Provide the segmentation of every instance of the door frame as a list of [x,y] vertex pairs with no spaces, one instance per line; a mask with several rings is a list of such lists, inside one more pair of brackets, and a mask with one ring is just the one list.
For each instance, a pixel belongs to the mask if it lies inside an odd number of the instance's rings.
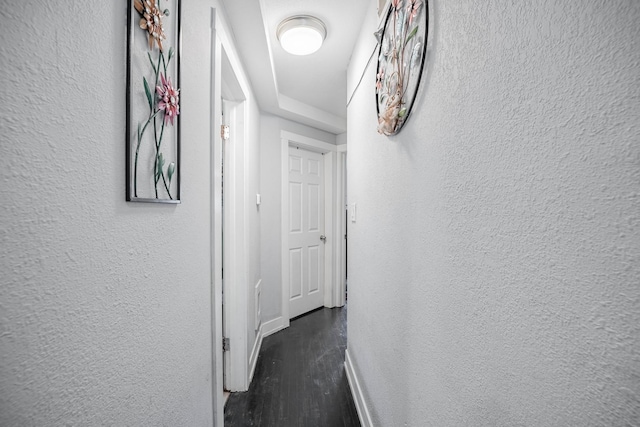
[[223,198],[223,269],[224,274],[222,283],[223,291],[223,336],[229,339],[231,344],[228,351],[223,352],[223,381],[224,389],[234,392],[247,390],[249,385],[247,333],[248,317],[247,273],[248,257],[247,242],[245,182],[244,151],[245,146],[246,102],[244,94],[231,69],[224,65],[229,63],[223,51],[222,66],[222,96],[231,136],[229,140],[221,141],[225,146],[224,155]]
[[347,159],[347,144],[337,146],[336,192],[336,204],[335,208],[336,220],[336,230],[338,230],[338,238],[336,244],[336,260],[335,279],[336,283],[335,306],[340,307],[346,305],[346,283],[347,279],[346,275],[347,249],[347,223],[345,213],[347,206],[347,185],[346,181],[347,177],[346,171]]
[[221,67],[222,45],[221,35],[218,30],[222,28],[216,8],[211,7],[211,62],[210,69],[211,87],[210,108],[211,128],[210,132],[211,196],[210,218],[211,230],[211,274],[212,288],[211,292],[212,352],[212,390],[213,422],[214,426],[219,427],[224,426],[223,352],[222,347],[223,334],[222,329],[222,207],[221,203],[222,195],[222,141],[220,137],[222,99],[221,90]]
[[281,130],[281,227],[282,317],[283,327],[287,328],[290,324],[289,313],[289,273],[288,240],[289,206],[288,181],[289,147],[296,147],[324,154],[324,158],[325,220],[325,234],[328,244],[325,245],[324,306],[330,308],[344,305],[344,281],[340,279],[342,275],[343,239],[341,235],[344,219],[342,219],[342,207],[344,195],[342,183],[345,177],[343,173],[338,172],[340,160],[344,161],[344,157],[337,154],[346,152],[346,145],[339,146],[290,132]]
[[[232,145],[233,155],[232,164],[227,163],[227,167],[233,169],[235,187],[232,196],[230,216],[234,218],[239,215],[243,218],[246,209],[244,193],[244,172],[243,139],[247,136],[248,112],[246,105],[246,96],[250,91],[245,78],[241,71],[241,63],[231,43],[221,10],[211,7],[210,106],[210,174],[211,187],[210,191],[211,261],[211,316],[212,330],[211,343],[213,424],[220,427],[224,426],[224,394],[223,363],[224,353],[222,348],[223,332],[223,295],[222,264],[223,260],[222,187],[222,151],[223,142],[220,132],[222,123],[221,116],[223,98],[233,102],[231,109],[232,121],[236,122],[236,139],[241,141]],[[244,238],[235,235],[235,249],[231,251],[231,245],[224,245],[225,261],[233,259],[233,267],[229,267],[236,273],[236,282],[245,279],[245,285],[237,285],[238,292],[228,292],[225,298],[229,316],[225,316],[231,327],[231,349],[236,366],[231,368],[229,380],[232,388],[248,389],[248,354],[246,342],[247,318],[247,290],[244,263],[247,257],[246,242]],[[244,229],[243,220],[236,220],[234,230]]]

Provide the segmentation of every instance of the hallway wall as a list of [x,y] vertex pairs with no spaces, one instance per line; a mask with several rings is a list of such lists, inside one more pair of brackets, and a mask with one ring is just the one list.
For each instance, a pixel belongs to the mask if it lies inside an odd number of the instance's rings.
[[[548,0],[537,2],[433,1],[433,37],[421,94],[406,127],[398,136],[389,138],[376,134],[375,56],[348,110],[348,202],[357,202],[357,221],[349,224],[349,304],[348,347],[374,426],[568,426],[635,425],[640,417],[640,131],[640,2],[617,2]],[[376,15],[372,4],[349,70],[349,87],[353,90],[375,45]]]
[[4,2],[0,14],[1,63],[0,143],[0,263],[2,273],[0,291],[0,426],[40,426],[61,425],[210,426],[212,422],[212,389],[211,326],[209,69],[210,65],[210,0],[183,1],[183,59],[181,97],[182,143],[182,204],[177,206],[125,202],[125,76],[127,2],[13,1]]

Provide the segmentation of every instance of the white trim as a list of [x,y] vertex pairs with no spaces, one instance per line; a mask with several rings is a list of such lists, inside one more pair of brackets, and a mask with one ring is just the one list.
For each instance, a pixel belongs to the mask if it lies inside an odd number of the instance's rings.
[[336,286],[334,270],[336,263],[334,255],[337,251],[336,247],[339,244],[334,227],[334,213],[336,208],[334,198],[336,181],[335,176],[336,159],[338,146],[287,131],[281,130],[281,240],[282,296],[282,316],[285,320],[285,327],[289,327],[289,292],[288,285],[289,281],[288,226],[289,219],[288,214],[288,172],[289,147],[293,146],[324,154],[325,190],[325,235],[329,243],[325,247],[325,263],[324,306],[329,307],[335,307]]
[[281,282],[281,310],[283,321],[283,328],[289,327],[290,323],[289,312],[289,293],[287,287],[289,280],[288,245],[288,237],[286,231],[288,227],[289,216],[288,215],[288,190],[288,154],[289,140],[283,136],[284,130],[281,133],[281,215]]
[[346,220],[345,215],[346,201],[345,197],[346,169],[346,155],[347,157],[346,144],[339,147],[337,154],[336,179],[335,206],[335,227],[336,231],[335,260],[334,278],[335,290],[333,306],[341,307],[345,305],[346,301],[346,241],[345,237],[346,233]]
[[254,293],[254,304],[255,308],[254,313],[254,330],[258,331],[261,327],[262,320],[261,319],[261,294],[262,288],[261,290],[262,279],[259,279],[255,286]]
[[249,372],[248,385],[251,384],[257,364],[258,357],[260,353],[262,344],[264,338],[277,332],[285,328],[282,321],[282,317],[279,317],[268,322],[261,323],[259,327],[249,361]]
[[248,383],[250,386],[256,367],[258,358],[261,348],[262,342],[264,337],[262,331],[262,325],[257,333],[252,352],[250,357],[249,364],[250,368],[249,369],[249,374]]
[[286,328],[288,325],[285,326],[284,318],[281,316],[263,323],[261,327],[261,330],[263,338],[269,336]]
[[359,418],[362,427],[373,427],[373,424],[370,413],[365,400],[364,395],[350,356],[348,348],[345,352],[345,369],[348,381]]
[[212,289],[211,293],[212,349],[212,398],[213,426],[220,427],[224,426],[224,392],[223,388],[222,313],[222,209],[220,202],[222,186],[221,177],[221,159],[222,147],[221,140],[218,136],[221,123],[221,119],[218,113],[221,108],[221,56],[222,44],[217,30],[220,26],[219,17],[216,9],[211,7],[211,62],[210,66],[211,82],[210,116],[211,120],[210,138],[211,200],[210,217],[211,225],[211,270]]
[[334,221],[335,201],[333,197],[335,190],[334,186],[336,182],[335,175],[336,155],[336,151],[331,151],[324,154],[324,177],[325,199],[325,235],[329,244],[324,244],[325,252],[325,271],[324,275],[325,279],[324,288],[324,306],[330,308],[335,307],[334,296],[336,294],[334,274],[336,263],[334,257],[337,235],[334,225]]
[[282,130],[281,133],[281,138],[286,139],[289,143],[289,145],[307,149],[307,150],[319,152],[324,153],[337,151],[338,146],[322,141],[301,135],[296,134],[288,131]]
[[[249,371],[250,373],[248,383],[250,386],[254,375],[257,364],[258,357],[260,353],[262,344],[265,337],[269,336],[286,328],[282,316],[281,316],[266,322],[261,322],[257,333],[250,359],[250,367]],[[261,283],[261,279],[256,286],[257,289]]]
[[[247,201],[245,141],[249,136],[249,107],[246,100],[251,96],[250,87],[230,35],[231,31],[222,8],[212,8],[211,37],[211,132],[210,136],[212,147],[211,154],[212,184],[211,231],[213,268],[212,319],[214,332],[212,338],[213,378],[213,409],[215,426],[223,427],[224,409],[223,386],[232,391],[243,391],[248,389],[250,355],[247,329],[250,324],[248,307],[249,291],[247,267],[249,261],[247,223]],[[225,174],[225,186],[229,184],[229,191],[225,191],[225,198],[229,196],[227,207],[231,208],[227,213],[226,236],[232,237],[231,242],[222,243],[222,141],[220,135],[222,97],[230,101],[231,109],[229,116],[236,125],[234,138],[236,143],[230,146],[227,153],[229,162],[226,166],[231,173]],[[223,335],[231,339],[231,351],[222,353]],[[225,281],[229,280],[229,288],[222,281],[222,250],[225,262]],[[223,286],[228,290],[224,293],[225,311],[222,306]],[[227,334],[222,330],[224,324]]]
[[[226,99],[222,101],[228,106],[229,124],[232,130],[231,138],[225,142],[224,189],[224,272],[223,291],[224,305],[224,333],[231,341],[230,350],[224,353],[225,388],[231,392],[246,391],[249,385],[248,322],[248,284],[247,273],[248,257],[246,201],[245,151],[247,130],[247,108],[244,102],[227,101]],[[222,79],[236,79],[235,67],[230,63],[229,75],[223,75]],[[223,56],[227,52],[223,46]]]

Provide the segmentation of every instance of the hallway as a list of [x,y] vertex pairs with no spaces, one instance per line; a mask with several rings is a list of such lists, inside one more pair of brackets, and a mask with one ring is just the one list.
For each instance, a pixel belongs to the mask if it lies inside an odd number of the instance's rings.
[[[0,136],[0,358],[0,427],[49,426],[224,427],[242,425],[269,426],[456,427],[640,426],[640,13],[640,0],[607,1],[391,0],[367,1],[143,0],[153,14],[153,25],[139,12],[140,0],[94,2],[6,0],[0,12]],[[349,309],[321,309],[289,323],[290,300],[308,277],[291,267],[309,254],[288,246],[291,230],[302,230],[304,215],[289,215],[303,188],[285,179],[303,163],[286,158],[290,145],[326,154],[306,170],[323,176],[325,207],[313,215],[314,232],[325,222],[313,261],[325,254],[321,271],[326,306],[341,306],[342,270],[348,269]],[[314,16],[326,23],[326,45],[312,56],[288,57],[278,39],[278,25],[296,14]],[[139,183],[149,196],[172,167],[175,200],[127,201]],[[429,16],[426,34],[388,25],[386,17],[412,17],[421,7]],[[419,87],[410,108],[403,107],[394,65],[413,70],[404,76]],[[230,342],[232,389],[251,389],[232,396],[224,413],[224,337]],[[395,30],[398,44],[424,47],[400,59],[397,46],[384,41]],[[170,85],[179,94],[171,105],[177,117],[160,108]],[[403,120],[402,132],[387,137],[379,125]],[[334,76],[319,71],[339,58],[343,64]],[[378,116],[382,98],[394,103],[389,116]],[[234,127],[223,129],[223,98]]]
[[323,308],[295,319],[288,328],[264,339],[253,380],[248,392],[232,394],[225,407],[225,426],[297,427],[360,426],[357,414],[349,388],[344,367],[344,356],[347,343],[346,330],[347,311],[346,307],[333,309]]

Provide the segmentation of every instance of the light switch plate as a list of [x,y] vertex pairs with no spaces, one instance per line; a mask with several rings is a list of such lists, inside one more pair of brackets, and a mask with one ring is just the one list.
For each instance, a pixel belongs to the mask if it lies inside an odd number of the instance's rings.
[[261,203],[261,196],[260,194],[256,194],[256,205],[260,205]]
[[356,222],[356,204],[355,202],[351,204],[351,213],[350,218],[351,216],[351,222]]

